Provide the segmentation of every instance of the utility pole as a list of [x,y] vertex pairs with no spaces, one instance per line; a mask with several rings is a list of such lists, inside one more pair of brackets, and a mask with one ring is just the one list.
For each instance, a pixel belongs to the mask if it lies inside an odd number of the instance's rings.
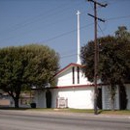
[[97,20],[99,20],[103,22],[106,22],[104,20],[97,17],[97,5],[102,6],[100,7],[105,7],[108,5],[106,4],[102,4],[98,2],[95,0],[88,0],[89,2],[93,2],[94,4],[94,15],[90,14],[87,14],[90,16],[94,18],[94,39],[95,37],[94,41],[95,45],[94,43],[94,114],[97,115],[98,114],[97,107],[97,98],[98,94],[97,83],[98,78],[97,80],[98,74],[98,64],[99,58],[98,60],[99,55],[98,57],[99,53],[99,50],[97,40]]

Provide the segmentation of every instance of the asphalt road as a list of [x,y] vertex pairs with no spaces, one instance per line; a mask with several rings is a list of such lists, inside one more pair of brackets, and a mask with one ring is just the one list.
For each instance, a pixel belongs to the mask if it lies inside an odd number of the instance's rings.
[[19,112],[3,110],[0,110],[0,130],[130,130],[130,118],[120,118],[101,116],[88,115],[67,113],[59,113],[39,112],[22,112],[24,111]]

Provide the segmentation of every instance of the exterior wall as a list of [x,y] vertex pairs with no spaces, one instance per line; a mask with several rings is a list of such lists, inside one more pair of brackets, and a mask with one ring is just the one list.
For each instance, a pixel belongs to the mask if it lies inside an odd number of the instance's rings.
[[[103,109],[111,109],[111,105],[110,92],[109,88],[107,86],[103,86],[102,89],[102,97]],[[130,110],[130,84],[126,84],[125,86],[126,86],[127,102],[127,109]],[[120,100],[119,92],[119,88],[117,87],[116,91],[115,102],[115,109],[120,109],[120,104],[119,100]]]
[[[102,89],[102,104],[103,102],[102,106],[103,104],[103,109],[106,110],[110,110],[111,108],[111,103],[110,90],[108,86],[103,86]],[[119,106],[119,90],[118,86],[117,86],[115,98],[114,107],[116,109],[120,109]]]
[[73,83],[72,79],[73,81],[72,67],[69,67],[71,68],[67,68],[69,69],[67,70],[64,72],[63,72],[57,76],[56,75],[57,86],[62,86],[60,87],[64,86],[68,86],[73,85],[71,86],[76,85],[82,85],[91,84],[93,83],[89,82],[81,70],[81,67],[79,70],[79,82],[78,84],[78,80],[77,76],[78,77],[77,67],[74,67],[74,85]]
[[59,89],[53,89],[51,90],[52,94],[52,108],[56,108],[57,104],[57,101]]
[[33,97],[35,97],[33,101],[31,102],[35,102],[37,106],[35,107],[40,108],[46,108],[46,102],[45,91],[36,90],[35,92],[35,96]]
[[68,70],[63,73],[59,75],[58,76],[56,80],[57,80],[57,86],[66,86],[71,84],[72,86],[72,72],[70,68],[69,70]]
[[125,85],[126,87],[127,99],[127,109],[130,110],[130,84]]
[[[94,105],[93,99],[94,91],[94,87],[82,87],[80,88],[63,88],[53,89],[49,90],[52,92],[52,108],[56,108],[57,106],[57,98],[64,98],[68,100],[68,108],[86,109],[93,109],[93,103]],[[110,90],[109,89],[107,86],[102,86],[102,104],[103,110],[110,110],[111,108]],[[44,91],[40,91],[42,92],[36,91],[35,95],[35,99],[34,100],[37,104],[37,108],[46,108],[46,98],[45,96],[46,90]],[[130,85],[126,85],[127,99],[128,99],[127,108],[128,109],[130,110]],[[120,109],[119,106],[119,90],[117,86],[115,101],[115,109]]]
[[[57,98],[63,98],[67,99],[68,103],[68,108],[87,109],[93,109],[93,98],[94,88],[92,87],[87,87],[83,88],[83,87],[81,88],[68,88],[51,89],[52,95],[52,108],[56,108],[57,106]],[[40,92],[36,91],[35,99],[36,105],[37,103],[37,108],[46,108],[46,101],[45,92],[47,91],[43,91],[39,93]]]
[[68,108],[72,108],[83,109],[93,109],[93,95],[94,91],[93,87],[89,87],[85,88],[79,88],[65,89],[59,90],[58,95],[58,97],[63,97],[67,99],[68,99]]

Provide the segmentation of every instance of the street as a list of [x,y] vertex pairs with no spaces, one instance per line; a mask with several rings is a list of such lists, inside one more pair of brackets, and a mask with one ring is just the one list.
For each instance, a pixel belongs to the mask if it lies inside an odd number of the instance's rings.
[[65,130],[130,130],[130,119],[128,118],[108,118],[99,116],[90,116],[77,114],[55,113],[42,112],[38,113],[28,112],[19,112],[4,110],[0,110],[0,130],[62,130],[60,129]]

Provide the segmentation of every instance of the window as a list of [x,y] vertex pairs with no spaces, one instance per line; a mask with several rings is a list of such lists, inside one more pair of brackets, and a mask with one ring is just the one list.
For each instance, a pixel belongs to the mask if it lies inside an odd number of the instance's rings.
[[80,82],[80,78],[79,76],[80,72],[79,74],[80,70],[80,69],[81,68],[77,67],[77,84],[81,83]]
[[75,72],[74,74],[75,69],[76,68],[72,67],[72,84],[75,84]]

